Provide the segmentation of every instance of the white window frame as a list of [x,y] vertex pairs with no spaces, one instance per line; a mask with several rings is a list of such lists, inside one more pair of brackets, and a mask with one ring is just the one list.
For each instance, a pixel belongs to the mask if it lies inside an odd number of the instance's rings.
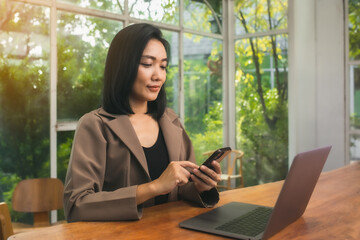
[[[235,104],[235,60],[234,45],[236,40],[244,38],[255,37],[260,37],[281,34],[288,34],[288,29],[274,30],[272,31],[235,36],[234,0],[222,0],[223,18],[223,30],[222,35],[199,31],[183,27],[184,0],[179,0],[179,25],[166,24],[159,22],[154,22],[130,17],[128,10],[128,0],[124,0],[124,10],[123,14],[119,14],[93,9],[89,9],[56,0],[9,0],[12,2],[19,2],[46,7],[50,8],[50,177],[57,178],[57,133],[64,131],[75,131],[77,123],[77,121],[59,121],[57,117],[57,35],[56,31],[57,25],[57,11],[61,11],[112,20],[121,21],[125,27],[132,23],[145,22],[150,23],[162,29],[177,32],[179,37],[179,97],[179,114],[181,119],[184,119],[184,99],[183,38],[184,34],[188,33],[216,39],[223,41],[223,58],[224,62],[223,67],[223,107],[224,111],[223,116],[223,139],[224,145],[235,148],[236,144],[236,127]],[[57,216],[56,211],[53,211],[51,215],[52,222],[56,222]]]

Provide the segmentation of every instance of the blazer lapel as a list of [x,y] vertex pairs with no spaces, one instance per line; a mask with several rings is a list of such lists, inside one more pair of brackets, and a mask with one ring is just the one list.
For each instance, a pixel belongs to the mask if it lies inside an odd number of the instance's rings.
[[121,140],[129,149],[133,154],[143,168],[147,174],[150,179],[148,168],[145,155],[140,143],[137,137],[134,129],[127,115],[112,115],[108,113],[101,109],[100,113],[101,115],[110,116],[114,118],[109,121],[105,122],[105,123]]
[[160,118],[159,123],[161,129],[165,140],[169,156],[170,161],[177,161],[181,160],[180,157],[181,144],[182,129],[174,124],[173,121],[176,119],[165,112],[163,116]]
[[[105,122],[105,123],[121,140],[129,149],[133,154],[145,171],[150,179],[145,155],[140,143],[137,137],[134,129],[127,115],[116,115],[110,114],[102,109],[98,113],[104,116],[110,117],[110,120]],[[186,159],[180,159],[181,141],[182,143],[182,129],[174,124],[173,121],[177,118],[175,114],[169,114],[168,114],[167,110],[159,120],[159,124],[163,134],[168,152],[170,161],[175,161],[184,160]]]

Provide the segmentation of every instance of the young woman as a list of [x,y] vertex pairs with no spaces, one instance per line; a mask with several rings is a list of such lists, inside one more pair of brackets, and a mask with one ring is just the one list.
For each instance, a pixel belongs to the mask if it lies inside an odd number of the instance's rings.
[[123,29],[115,37],[110,46],[107,57],[104,76],[103,99],[102,107],[84,115],[79,121],[74,138],[71,157],[65,182],[64,201],[65,214],[69,222],[80,221],[132,220],[141,218],[143,208],[154,205],[182,199],[195,202],[205,207],[210,207],[218,202],[219,196],[215,186],[219,180],[220,166],[217,162],[213,162],[214,171],[204,166],[199,169],[195,162],[192,144],[179,119],[174,112],[166,107],[166,98],[164,85],[166,78],[166,70],[169,59],[169,43],[163,38],[160,29],[148,24],[134,24]]

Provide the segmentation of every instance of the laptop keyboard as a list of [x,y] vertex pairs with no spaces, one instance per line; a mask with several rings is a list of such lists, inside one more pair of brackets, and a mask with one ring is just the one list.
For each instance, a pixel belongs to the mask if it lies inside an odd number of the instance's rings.
[[230,221],[223,224],[215,229],[219,230],[239,234],[254,237],[256,236],[265,230],[267,224],[269,219],[272,212],[271,208],[262,207],[258,207],[253,210]]

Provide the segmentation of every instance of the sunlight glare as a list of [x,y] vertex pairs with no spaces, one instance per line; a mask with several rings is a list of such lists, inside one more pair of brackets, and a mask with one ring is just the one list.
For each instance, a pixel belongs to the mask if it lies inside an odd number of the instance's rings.
[[36,46],[30,50],[29,55],[30,56],[38,56],[38,57],[42,56],[42,50],[43,50],[41,46],[39,45]]
[[[151,18],[156,21],[161,21],[164,16],[164,9],[162,6],[162,2],[163,4],[164,0],[152,0],[151,3],[147,2],[143,0],[138,0],[140,1],[136,1],[134,6],[133,7],[133,12],[135,16],[135,17],[142,18],[144,17],[144,14],[146,16],[150,15]],[[129,5],[134,4],[134,0],[130,1],[129,0]]]
[[20,16],[19,12],[16,12],[14,15],[14,23],[17,23],[20,19],[19,14]]

